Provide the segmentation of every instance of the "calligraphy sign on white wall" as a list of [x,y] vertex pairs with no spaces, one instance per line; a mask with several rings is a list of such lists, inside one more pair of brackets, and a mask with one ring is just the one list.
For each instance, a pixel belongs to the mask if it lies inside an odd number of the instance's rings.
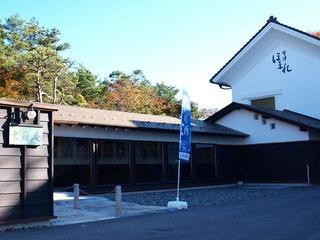
[[19,125],[21,126],[10,126],[9,129],[9,144],[12,145],[24,145],[37,146],[42,145],[43,141],[43,128],[40,126],[23,126]]
[[293,71],[292,70],[289,65],[287,61],[287,52],[288,51],[284,50],[280,53],[281,52],[278,52],[272,56],[272,61],[273,63],[278,65],[278,67],[277,69],[282,71],[284,73],[289,72]]

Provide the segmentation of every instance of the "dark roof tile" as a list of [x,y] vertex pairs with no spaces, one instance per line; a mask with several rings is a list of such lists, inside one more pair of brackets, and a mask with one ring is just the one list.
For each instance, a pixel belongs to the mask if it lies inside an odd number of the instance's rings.
[[[64,106],[60,105],[57,112],[54,112],[54,120],[55,124],[77,125],[108,126],[125,128],[148,129],[163,131],[180,131],[180,124],[181,120],[179,118],[164,116],[151,115],[105,110],[78,107]],[[248,135],[232,129],[214,123],[210,123],[199,120],[192,120],[192,132],[196,133],[216,135],[221,135],[233,137],[247,137]]]
[[309,116],[303,115],[299,113],[288,110],[283,110],[283,111],[265,108],[256,106],[237,103],[233,102],[221,110],[216,113],[205,120],[207,122],[215,122],[229,113],[237,109],[244,109],[275,119],[295,125],[301,127],[309,129],[313,129],[320,130],[320,120]]

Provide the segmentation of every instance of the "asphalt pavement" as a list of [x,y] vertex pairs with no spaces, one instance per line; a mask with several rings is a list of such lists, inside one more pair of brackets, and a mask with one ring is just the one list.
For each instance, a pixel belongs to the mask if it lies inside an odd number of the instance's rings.
[[[178,211],[171,211],[165,208],[154,214],[143,214],[144,211],[130,212],[123,211],[124,216],[127,214],[133,214],[133,217],[123,217],[115,218],[110,211],[110,215],[113,219],[75,224],[59,226],[27,229],[19,231],[5,232],[0,233],[0,239],[5,239],[16,240],[21,239],[25,240],[44,239],[50,240],[71,239],[86,240],[115,239],[128,240],[137,239],[141,240],[158,239],[177,239],[192,240],[196,239],[207,240],[278,240],[320,240],[320,224],[319,220],[320,212],[320,187],[314,187],[309,190],[296,192],[269,197],[207,207],[194,208]],[[86,205],[82,205],[86,210],[79,208],[75,213],[79,211],[94,213],[93,209]],[[96,201],[92,199],[88,199],[90,206],[95,205]],[[73,201],[71,200],[69,207],[73,207]],[[139,205],[138,209],[142,210],[145,208]],[[74,220],[65,222],[74,223]],[[69,208],[65,211],[71,211]],[[62,216],[60,221],[63,222]]]

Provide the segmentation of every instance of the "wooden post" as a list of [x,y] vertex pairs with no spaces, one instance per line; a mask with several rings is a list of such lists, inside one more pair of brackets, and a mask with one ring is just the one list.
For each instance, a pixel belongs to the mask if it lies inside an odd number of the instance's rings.
[[306,164],[307,172],[307,186],[310,186],[310,169],[309,164]]
[[121,215],[121,205],[122,199],[121,186],[116,186],[115,189],[115,195],[116,193],[115,200],[115,215],[116,217],[120,217]]
[[79,184],[74,184],[74,209],[78,209],[79,201]]

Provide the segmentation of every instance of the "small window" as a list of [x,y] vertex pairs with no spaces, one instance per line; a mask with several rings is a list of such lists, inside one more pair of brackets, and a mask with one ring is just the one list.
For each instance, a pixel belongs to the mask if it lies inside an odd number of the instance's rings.
[[271,123],[270,126],[270,128],[271,130],[276,128],[276,124],[275,123]]
[[254,120],[258,120],[259,119],[259,115],[258,114],[254,114]]
[[272,109],[275,109],[275,99],[274,97],[271,97],[267,98],[263,98],[259,99],[251,100],[251,105],[256,106]]
[[267,119],[266,118],[262,118],[262,123],[263,125],[267,124]]
[[307,129],[302,127],[299,127],[299,130],[303,132],[307,132]]

